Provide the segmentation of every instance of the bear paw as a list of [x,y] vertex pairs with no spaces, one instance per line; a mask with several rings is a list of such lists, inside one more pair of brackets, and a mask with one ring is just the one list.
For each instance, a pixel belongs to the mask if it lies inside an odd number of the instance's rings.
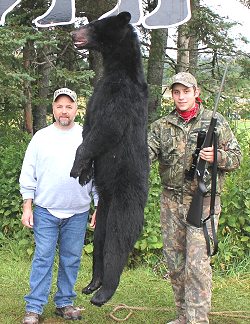
[[91,160],[87,160],[85,161],[81,161],[80,165],[77,165],[77,163],[74,163],[70,173],[70,177],[76,178],[79,177],[79,182],[82,186],[88,183],[93,177],[93,167],[92,162]]
[[100,307],[108,301],[113,295],[115,291],[109,289],[109,290],[102,288],[100,288],[95,294],[90,301],[93,305]]

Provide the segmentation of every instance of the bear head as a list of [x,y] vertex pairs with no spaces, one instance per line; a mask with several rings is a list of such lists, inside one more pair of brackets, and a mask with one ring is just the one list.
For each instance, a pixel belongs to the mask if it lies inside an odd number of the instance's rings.
[[73,40],[75,46],[79,49],[94,49],[102,52],[103,47],[112,47],[120,42],[124,38],[128,31],[132,27],[129,23],[132,15],[128,12],[121,12],[116,16],[112,16],[98,20],[94,20],[88,24],[81,27],[71,33]]

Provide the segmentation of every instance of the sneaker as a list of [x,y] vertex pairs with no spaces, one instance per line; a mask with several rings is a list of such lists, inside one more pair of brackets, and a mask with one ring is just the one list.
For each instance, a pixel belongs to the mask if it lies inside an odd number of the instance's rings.
[[81,312],[81,308],[77,307],[74,307],[71,305],[60,308],[56,308],[55,313],[56,315],[61,317],[65,319],[66,320],[80,320],[82,319]]
[[39,322],[39,315],[37,313],[31,312],[26,312],[25,316],[22,323],[25,324],[38,324]]
[[177,319],[167,323],[168,324],[186,324],[186,317],[182,315],[180,315]]

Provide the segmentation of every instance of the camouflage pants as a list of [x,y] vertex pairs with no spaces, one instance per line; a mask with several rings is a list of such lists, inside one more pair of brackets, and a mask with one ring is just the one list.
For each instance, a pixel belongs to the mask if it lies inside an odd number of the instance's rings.
[[[178,315],[185,315],[187,324],[202,324],[209,323],[208,316],[211,306],[211,297],[212,271],[210,265],[210,258],[207,254],[206,244],[202,228],[197,228],[190,225],[186,222],[187,214],[191,200],[191,196],[185,197],[182,205],[170,192],[165,190],[162,194],[161,199],[161,222],[163,237],[164,249],[164,253],[169,271],[177,309]],[[220,205],[220,198],[216,196],[215,217],[215,223],[217,228],[221,208]],[[209,213],[210,198],[204,198],[203,217],[207,217]],[[208,226],[209,235],[211,235],[211,226]]]

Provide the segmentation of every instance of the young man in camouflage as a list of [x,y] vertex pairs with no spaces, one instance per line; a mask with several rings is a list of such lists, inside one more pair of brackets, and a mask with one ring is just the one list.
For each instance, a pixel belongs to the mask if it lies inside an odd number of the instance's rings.
[[[159,171],[163,187],[161,198],[161,221],[164,245],[164,251],[169,271],[177,309],[178,318],[170,323],[175,324],[202,324],[209,323],[208,315],[211,305],[211,292],[212,274],[203,229],[192,226],[186,220],[187,214],[197,183],[197,179],[190,180],[187,175],[193,160],[193,154],[197,145],[197,134],[199,130],[207,131],[212,115],[212,111],[204,109],[199,98],[199,90],[196,79],[189,73],[181,72],[173,77],[171,87],[175,108],[170,114],[152,123],[149,135],[149,149],[151,161],[159,160]],[[217,190],[215,202],[215,226],[217,227],[221,209],[220,198],[225,173],[239,167],[241,156],[240,148],[227,122],[223,116],[217,113],[218,153],[218,163]],[[211,167],[214,160],[213,146],[200,150],[200,157],[208,163],[208,173],[205,182],[207,188],[211,188]],[[203,212],[203,219],[209,215],[210,205],[210,191],[204,199]],[[208,224],[209,235],[211,235],[211,229]]]

